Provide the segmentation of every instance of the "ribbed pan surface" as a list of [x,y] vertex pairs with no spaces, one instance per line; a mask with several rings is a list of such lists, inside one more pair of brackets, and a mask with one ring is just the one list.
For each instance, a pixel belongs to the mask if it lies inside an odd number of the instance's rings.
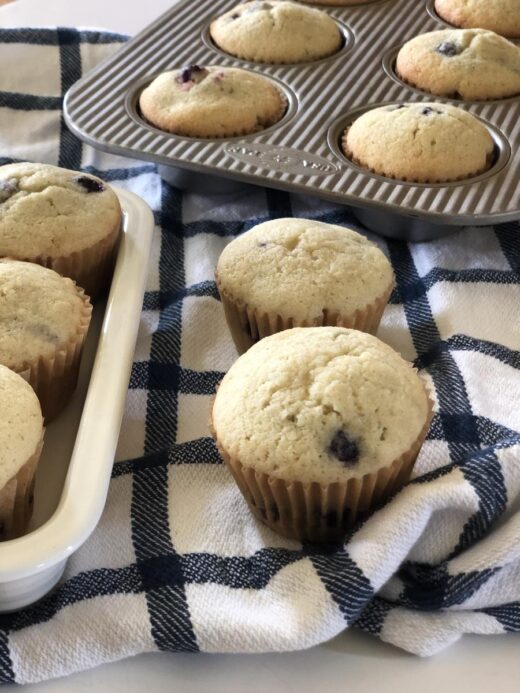
[[[267,186],[313,194],[356,206],[369,206],[446,224],[483,224],[520,219],[520,98],[489,102],[464,102],[433,97],[400,83],[392,74],[393,57],[400,44],[417,34],[449,26],[436,17],[430,0],[389,0],[351,7],[321,7],[337,20],[345,36],[345,47],[334,56],[320,61],[286,66],[253,63],[233,58],[213,47],[207,31],[211,20],[237,4],[237,0],[215,0],[196,3],[186,0],[176,5],[71,88],[65,100],[65,115],[70,128],[82,139],[103,150]],[[438,185],[409,184],[373,175],[351,164],[340,152],[337,139],[354,112],[383,102],[432,101],[449,102],[467,109],[488,124],[497,146],[498,160],[491,172],[468,181]],[[263,132],[234,139],[192,139],[169,135],[142,122],[135,106],[139,92],[157,73],[191,63],[235,66],[257,71],[276,80],[288,97],[289,109],[282,122]]]

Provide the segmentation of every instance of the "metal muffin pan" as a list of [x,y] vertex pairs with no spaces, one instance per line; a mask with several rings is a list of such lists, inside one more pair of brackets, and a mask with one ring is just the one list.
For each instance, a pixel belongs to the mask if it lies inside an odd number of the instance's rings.
[[[348,7],[319,6],[339,23],[344,44],[336,54],[316,61],[287,65],[257,63],[236,59],[214,46],[209,35],[210,22],[237,4],[237,0],[218,0],[196,6],[189,0],[182,0],[72,87],[66,95],[64,109],[66,122],[76,135],[99,149],[159,163],[162,177],[177,185],[194,187],[200,192],[220,192],[237,183],[248,183],[319,196],[353,207],[360,220],[378,233],[415,241],[440,237],[463,225],[488,225],[520,219],[520,98],[478,102],[436,97],[404,84],[392,71],[397,49],[406,41],[418,34],[450,26],[436,17],[432,0],[390,0]],[[341,151],[339,138],[352,116],[383,103],[436,101],[456,104],[480,118],[488,127],[496,145],[496,160],[491,170],[466,180],[427,185],[394,180],[376,175],[349,161]],[[278,123],[258,133],[232,138],[187,138],[166,133],[145,122],[138,110],[138,94],[158,73],[192,63],[239,67],[256,72],[274,81],[288,99],[288,111]]]

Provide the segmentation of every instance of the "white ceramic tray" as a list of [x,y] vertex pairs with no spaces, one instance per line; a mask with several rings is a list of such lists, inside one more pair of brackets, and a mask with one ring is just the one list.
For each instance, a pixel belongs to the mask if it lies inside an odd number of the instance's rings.
[[78,387],[72,400],[61,415],[47,427],[44,448],[36,478],[34,513],[29,534],[18,539],[0,543],[0,612],[15,610],[36,601],[53,588],[62,575],[68,557],[82,545],[98,523],[105,503],[122,417],[139,324],[154,223],[152,212],[143,200],[131,193],[117,189],[123,211],[123,234],[108,300],[96,303],[83,357]]

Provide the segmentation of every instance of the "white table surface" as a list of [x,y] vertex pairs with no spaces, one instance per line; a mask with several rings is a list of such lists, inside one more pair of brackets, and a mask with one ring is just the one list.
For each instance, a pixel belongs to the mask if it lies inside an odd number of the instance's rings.
[[[245,656],[159,653],[143,655],[55,681],[24,687],[26,693],[81,693],[95,689],[112,693],[141,693],[145,685],[150,692],[160,693],[164,691],[218,693],[263,693],[267,690],[304,693],[325,690],[329,693],[339,690],[360,693],[516,693],[520,690],[520,634],[500,636],[467,636],[434,658],[420,659],[402,652],[363,633],[348,632],[321,646],[300,653]],[[128,0],[19,0],[0,8],[0,27],[43,26],[69,26],[98,27],[130,34],[136,33],[173,4],[175,0],[147,0],[143,2]],[[7,692],[21,689],[6,685],[2,690]]]

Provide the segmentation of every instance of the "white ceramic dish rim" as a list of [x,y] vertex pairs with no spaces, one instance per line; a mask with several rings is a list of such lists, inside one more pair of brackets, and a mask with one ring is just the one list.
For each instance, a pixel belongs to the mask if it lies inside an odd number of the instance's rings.
[[[82,545],[97,525],[105,504],[119,434],[141,312],[154,224],[153,214],[147,204],[136,195],[128,191],[115,188],[123,210],[123,233],[87,393],[71,459],[58,506],[52,516],[41,526],[23,537],[0,544],[0,583],[10,582],[46,571],[61,563]],[[118,368],[113,368],[113,353],[118,353]],[[105,387],[110,387],[113,397],[104,397]],[[110,335],[110,344],[107,343],[106,335]]]

